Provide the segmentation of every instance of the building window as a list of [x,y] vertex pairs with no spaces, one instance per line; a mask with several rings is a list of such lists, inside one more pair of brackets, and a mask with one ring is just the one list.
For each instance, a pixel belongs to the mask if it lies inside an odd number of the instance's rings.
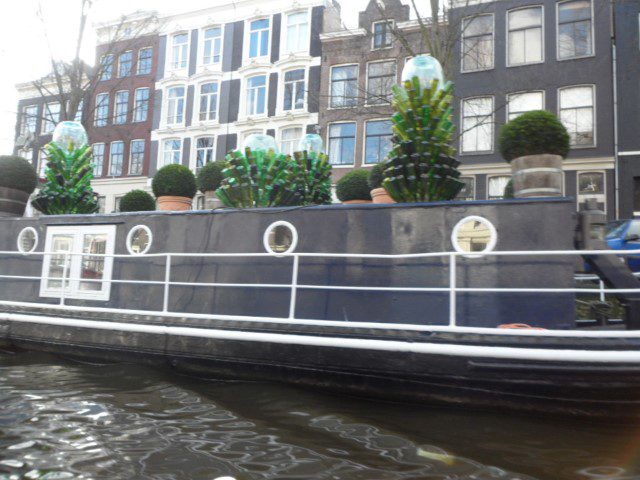
[[203,64],[206,65],[219,64],[221,60],[222,44],[222,31],[220,27],[213,27],[205,30],[204,33]]
[[471,176],[467,177],[461,177],[458,179],[464,183],[463,187],[456,196],[456,200],[460,200],[469,201],[475,199],[475,178]]
[[176,164],[180,164],[181,150],[181,139],[170,139],[163,142],[163,165]]
[[488,177],[488,199],[491,200],[501,199],[504,198],[504,192],[507,185],[511,178],[510,176],[506,175],[499,176]]
[[74,117],[74,121],[78,122],[82,122],[83,111],[84,107],[84,100],[80,100],[78,104],[76,112]]
[[492,152],[493,147],[493,97],[478,97],[462,101],[462,129],[461,152],[466,153]]
[[392,46],[392,22],[383,21],[373,23],[373,49],[387,48]]
[[60,119],[60,103],[57,102],[53,103],[47,103],[45,106],[45,119],[42,133],[45,134],[53,132],[56,126]]
[[110,169],[109,176],[120,176],[122,175],[124,159],[124,142],[120,141],[110,143]]
[[290,53],[302,52],[307,51],[309,47],[308,28],[308,14],[306,11],[288,14],[286,18],[286,33],[285,54]]
[[169,125],[182,124],[184,119],[184,101],[185,89],[182,85],[178,87],[173,87],[168,89],[168,99],[167,118],[166,123]]
[[98,201],[97,199],[99,209],[98,213],[103,214],[106,212],[106,197],[104,196],[98,196]]
[[100,64],[101,66],[101,73],[100,77],[101,81],[109,80],[113,77],[114,55],[112,54],[102,56]]
[[304,109],[305,95],[305,70],[303,69],[294,70],[285,72],[284,77],[284,101],[283,110],[285,111],[298,110]]
[[32,161],[33,152],[31,149],[25,148],[27,149],[21,149],[18,151],[18,155],[31,163]]
[[134,116],[134,122],[142,122],[146,121],[148,117],[149,103],[149,98],[150,92],[149,88],[140,88],[135,90]]
[[199,119],[200,121],[215,120],[217,117],[218,95],[218,82],[213,82],[201,85],[200,90],[200,106]]
[[49,160],[48,155],[45,149],[40,149],[39,153],[38,164],[38,177],[44,179],[46,174],[47,166]]
[[214,161],[215,160],[214,141],[214,136],[207,136],[205,137],[201,137],[196,140],[196,173],[205,165]]
[[153,54],[153,47],[147,47],[139,50],[138,58],[137,73],[139,75],[143,75],[150,74],[152,70]]
[[581,86],[560,89],[559,101],[560,115],[560,119],[566,128],[570,136],[570,144],[575,147],[584,146],[595,146],[594,98],[595,94],[593,86]]
[[108,121],[109,105],[110,100],[109,97],[109,93],[101,93],[96,96],[96,103],[95,116],[94,123],[96,127],[106,126]]
[[353,107],[357,105],[358,79],[358,65],[348,65],[346,66],[332,67],[331,72],[331,108]]
[[493,68],[494,60],[494,40],[493,36],[494,30],[494,19],[493,14],[485,14],[464,19],[462,23],[462,71],[467,72]]
[[262,75],[252,77],[247,80],[247,107],[246,111],[248,116],[253,115],[261,115],[265,113],[266,109],[266,76]]
[[115,94],[114,122],[114,124],[123,124],[127,122],[128,112],[128,107],[129,91],[120,91]]
[[[105,301],[109,299],[113,258],[101,255],[113,255],[114,249],[116,226],[112,225],[84,226],[63,226],[48,227],[46,236],[45,251],[53,253],[44,256],[40,297],[60,297],[63,290],[65,298]],[[64,255],[70,253],[76,255]]]
[[183,69],[187,67],[188,51],[188,33],[182,33],[173,36],[172,41],[172,54],[171,69]]
[[593,50],[591,4],[591,0],[574,0],[558,3],[558,58],[562,60],[565,59],[576,58],[593,55]]
[[22,135],[29,133],[35,134],[36,130],[37,122],[38,109],[37,105],[33,105],[29,106],[25,106],[22,111],[21,126],[20,130]]
[[586,206],[586,201],[592,198],[596,200],[599,209],[606,212],[606,197],[605,172],[598,172],[588,171],[586,172],[579,172],[577,180],[578,184],[578,210],[584,210]]
[[297,149],[298,144],[302,136],[303,128],[295,127],[290,128],[286,128],[281,131],[281,135],[280,152],[285,155],[292,155]]
[[102,176],[103,172],[104,159],[105,155],[105,143],[97,143],[92,146],[93,160],[92,162],[93,166],[93,176],[97,178]]
[[365,164],[375,164],[381,162],[386,156],[392,148],[391,138],[392,136],[392,122],[388,120],[379,120],[377,121],[370,121],[366,122],[365,141]]
[[534,92],[525,92],[510,94],[507,97],[507,118],[509,122],[526,112],[544,109],[544,92],[540,91],[536,91]]
[[132,140],[130,144],[130,156],[129,175],[141,175],[143,171],[144,158],[145,152],[145,140]]
[[508,12],[508,63],[510,66],[541,62],[543,59],[543,31],[542,27],[543,17],[543,10],[541,6],[520,9]]
[[367,70],[367,105],[373,105],[388,104],[390,98],[392,86],[396,84],[396,60],[389,61],[369,63]]
[[119,57],[119,61],[118,76],[121,78],[130,76],[132,71],[133,55],[132,51],[128,51],[123,53]]
[[356,122],[349,122],[329,125],[329,153],[331,163],[335,165],[353,165],[355,158],[355,146]]
[[249,56],[249,58],[266,57],[269,53],[270,19],[253,20],[250,24]]

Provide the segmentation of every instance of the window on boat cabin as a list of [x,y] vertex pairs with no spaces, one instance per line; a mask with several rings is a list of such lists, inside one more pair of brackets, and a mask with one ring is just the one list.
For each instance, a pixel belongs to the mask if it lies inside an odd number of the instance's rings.
[[561,60],[584,57],[593,55],[593,35],[592,10],[592,2],[589,0],[571,0],[557,3],[557,51],[558,59]]
[[488,196],[487,194],[489,200],[493,200],[500,199],[504,198],[504,191],[507,184],[512,177],[508,175],[501,175],[499,176],[493,176],[488,178],[488,190],[487,188]]
[[355,121],[346,123],[329,124],[329,142],[328,140],[330,162],[335,165],[353,165],[355,158],[355,147],[356,125]]
[[375,164],[383,161],[393,146],[391,142],[392,134],[392,122],[389,120],[375,120],[373,121],[367,121],[365,125],[365,164]]
[[377,49],[388,48],[392,46],[393,34],[393,21],[381,21],[379,22],[374,22],[372,25],[372,32],[373,36],[372,49]]
[[462,42],[461,55],[462,71],[467,72],[490,69],[494,67],[494,18],[493,14],[484,14],[465,18],[462,23]]
[[[108,255],[113,254],[116,229],[115,225],[83,225],[81,226],[62,226],[48,227],[46,235],[45,251],[51,253],[44,256],[40,292],[40,296],[57,298],[62,296],[64,289],[64,297],[71,299],[99,300],[104,301],[108,300],[110,295],[110,287],[113,259],[99,255]],[[80,255],[64,255],[72,253]]]
[[509,11],[507,15],[508,29],[508,40],[507,44],[508,52],[508,66],[515,66],[543,62],[543,8],[540,6],[533,7],[521,8],[515,10]]
[[45,104],[45,119],[43,127],[43,134],[51,133],[54,131],[55,127],[60,120],[60,102],[54,102]]
[[577,179],[577,189],[578,193],[577,197],[578,205],[578,210],[581,211],[585,209],[587,199],[592,198],[596,200],[599,209],[606,212],[606,177],[605,172],[599,171],[587,171],[583,172],[578,172]]
[[178,69],[183,69],[187,67],[188,51],[188,33],[181,33],[173,36],[172,41],[171,68],[175,70]]
[[103,173],[103,169],[105,154],[105,143],[97,143],[92,146],[93,153],[93,173],[94,177],[101,177]]
[[270,28],[270,18],[265,18],[250,22],[249,35],[249,59],[269,56]]
[[309,33],[308,12],[306,11],[290,13],[286,17],[286,39],[284,51],[285,54],[303,52],[307,51],[309,47]]
[[544,109],[544,91],[535,91],[533,92],[522,92],[510,94],[507,97],[507,119],[510,121],[529,111],[540,110]]
[[300,127],[289,127],[281,130],[280,152],[285,155],[292,155],[297,150],[298,144],[302,136],[303,129]]
[[389,61],[372,62],[367,65],[367,94],[366,101],[367,105],[380,105],[389,104],[393,85],[397,84],[396,65],[396,60]]
[[462,128],[461,153],[491,153],[493,150],[493,109],[494,104],[493,97],[488,96],[466,99],[462,101]]
[[594,113],[595,97],[595,87],[591,85],[585,86],[566,87],[559,90],[559,116],[561,121],[568,131],[570,138],[570,143],[572,147],[590,147],[595,146],[595,117]]
[[467,201],[475,199],[475,177],[471,176],[465,176],[459,178],[464,184],[463,188],[459,192],[455,198],[457,200],[463,200]]
[[342,66],[335,66],[331,68],[331,89],[330,94],[331,98],[330,103],[331,108],[338,108],[353,107],[357,105],[358,95],[358,65],[344,65]]
[[215,65],[221,63],[222,43],[222,31],[221,27],[209,27],[204,32],[204,33],[202,65]]

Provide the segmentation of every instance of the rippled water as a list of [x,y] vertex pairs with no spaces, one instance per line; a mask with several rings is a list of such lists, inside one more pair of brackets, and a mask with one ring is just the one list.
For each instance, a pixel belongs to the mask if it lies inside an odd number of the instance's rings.
[[239,479],[476,479],[639,479],[640,431],[636,428],[611,427],[580,422],[452,410],[360,400],[263,383],[204,381],[139,366],[80,364],[37,353],[25,352],[16,354],[0,352],[0,478],[50,479],[212,479],[227,474]]

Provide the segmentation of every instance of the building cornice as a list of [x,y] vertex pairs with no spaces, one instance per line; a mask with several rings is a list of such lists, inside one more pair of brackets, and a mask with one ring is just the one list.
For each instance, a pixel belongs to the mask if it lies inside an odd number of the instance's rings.
[[329,32],[320,34],[320,40],[324,42],[326,41],[330,41],[353,37],[364,36],[367,34],[366,30],[363,28],[360,28],[351,30],[348,29],[340,30],[333,32]]

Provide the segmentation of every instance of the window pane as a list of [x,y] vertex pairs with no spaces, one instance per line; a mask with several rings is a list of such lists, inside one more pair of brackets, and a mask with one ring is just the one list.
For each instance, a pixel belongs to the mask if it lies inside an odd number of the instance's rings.
[[511,178],[510,176],[498,176],[494,177],[490,177],[489,180],[488,191],[488,199],[498,199],[503,198],[505,188],[507,184]]
[[527,8],[509,12],[509,30],[522,29],[530,27],[540,26],[542,21],[542,9],[537,7],[535,8]]
[[513,119],[525,112],[536,110],[543,110],[544,108],[543,92],[528,92],[522,93],[513,94],[508,96],[508,106],[509,120]]
[[[60,254],[52,254],[49,266],[49,272],[48,276],[51,278],[70,278],[69,272],[71,261],[71,255],[67,259],[67,263],[65,268],[65,256]],[[72,252],[73,244],[74,237],[71,235],[52,235],[51,250],[53,252]],[[47,289],[60,289],[62,285],[62,280],[50,280],[47,281]],[[65,289],[68,288],[69,282],[68,279],[65,283]]]
[[[82,256],[81,273],[80,278],[88,280],[102,280],[104,275],[105,257],[89,256]],[[106,254],[107,234],[85,234],[83,241],[83,253],[88,254]],[[104,283],[92,281],[91,282],[81,281],[78,289],[86,291],[101,291]]]
[[392,122],[385,120],[383,121],[369,121],[366,125],[365,164],[372,164],[381,162],[386,156],[392,148],[391,137],[392,139]]
[[331,163],[336,164],[353,164],[355,157],[355,141],[356,123],[332,124],[329,129],[329,150]]
[[281,131],[281,143],[280,147],[281,153],[287,155],[291,155],[297,150],[297,146],[302,135],[302,128],[288,128]]
[[586,173],[579,173],[579,187],[578,185],[580,195],[589,195],[604,194],[604,174],[601,172],[588,172]]
[[470,71],[491,68],[493,67],[493,15],[483,15],[465,19],[462,25],[463,30],[462,35],[462,57],[463,71]]
[[578,0],[577,1],[565,2],[558,5],[558,50],[559,58],[563,59],[590,55],[593,53],[592,46],[592,30],[591,7],[590,1]]

